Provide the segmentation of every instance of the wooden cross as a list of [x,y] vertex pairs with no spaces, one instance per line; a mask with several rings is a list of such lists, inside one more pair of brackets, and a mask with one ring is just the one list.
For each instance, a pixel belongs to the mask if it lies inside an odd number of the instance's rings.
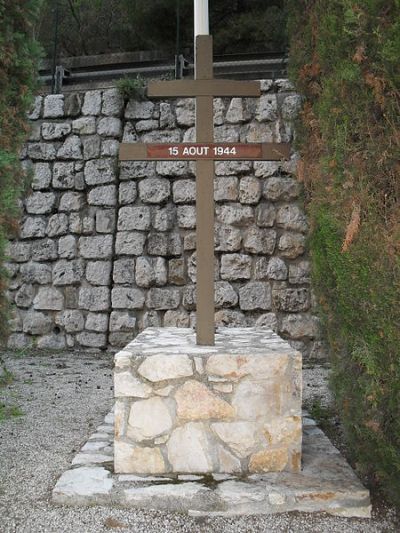
[[196,143],[155,144],[123,143],[120,148],[119,160],[196,160],[196,238],[197,260],[197,284],[196,288],[197,310],[196,325],[197,345],[214,345],[215,328],[214,323],[214,160],[278,160],[287,159],[290,154],[290,145],[283,143],[240,144],[228,143],[214,143],[213,97],[256,97],[261,95],[260,83],[255,81],[249,82],[213,79],[213,49],[212,36],[199,34],[196,38],[195,63],[195,80],[154,81],[148,84],[148,97],[196,97]]

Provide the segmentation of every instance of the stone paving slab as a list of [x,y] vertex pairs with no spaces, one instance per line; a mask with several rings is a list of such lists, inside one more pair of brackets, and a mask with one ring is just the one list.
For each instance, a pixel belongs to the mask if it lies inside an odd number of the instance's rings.
[[303,463],[301,473],[282,472],[248,476],[243,478],[221,474],[206,476],[183,475],[142,477],[134,475],[113,473],[113,413],[111,412],[91,436],[88,441],[74,458],[70,469],[63,473],[53,490],[52,499],[54,503],[73,506],[87,506],[96,504],[127,508],[161,509],[188,513],[193,516],[222,516],[272,514],[290,511],[325,512],[336,516],[369,518],[371,514],[369,492],[361,483],[349,465],[306,412],[303,417]]

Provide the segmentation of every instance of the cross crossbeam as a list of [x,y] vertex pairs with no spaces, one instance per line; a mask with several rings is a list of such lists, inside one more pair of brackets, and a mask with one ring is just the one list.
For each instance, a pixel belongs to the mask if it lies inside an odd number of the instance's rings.
[[283,143],[214,143],[213,97],[256,97],[261,95],[260,83],[252,81],[213,80],[213,53],[212,36],[199,34],[196,38],[195,63],[195,80],[154,81],[148,84],[148,97],[196,97],[196,143],[161,144],[123,143],[120,148],[119,160],[196,160],[196,230],[197,276],[196,290],[197,310],[196,322],[197,344],[204,345],[213,345],[215,336],[214,315],[214,160],[279,160],[288,159],[290,155],[290,145]]

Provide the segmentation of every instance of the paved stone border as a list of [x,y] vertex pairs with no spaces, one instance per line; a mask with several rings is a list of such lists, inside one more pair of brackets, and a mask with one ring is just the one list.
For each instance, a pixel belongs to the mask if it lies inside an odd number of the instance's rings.
[[54,503],[73,506],[106,505],[129,508],[161,509],[188,513],[193,516],[221,516],[269,514],[291,511],[316,512],[326,512],[335,516],[369,518],[371,514],[369,491],[364,488],[349,465],[306,412],[303,416],[303,468],[300,474],[284,472],[250,476],[245,478],[219,474],[208,476],[183,475],[175,476],[153,476],[113,475],[113,434],[114,416],[112,412],[106,416],[103,424],[99,426],[72,461],[71,468],[62,474],[53,491],[52,498]]

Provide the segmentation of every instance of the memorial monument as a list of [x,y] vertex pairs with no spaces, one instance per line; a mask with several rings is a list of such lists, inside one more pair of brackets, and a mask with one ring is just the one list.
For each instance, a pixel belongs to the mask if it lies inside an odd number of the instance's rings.
[[261,328],[221,328],[215,336],[214,315],[214,160],[281,160],[289,157],[290,146],[282,143],[241,144],[213,142],[213,97],[240,96],[257,97],[261,94],[260,83],[213,79],[213,53],[212,38],[208,33],[208,1],[195,1],[195,80],[160,81],[148,83],[148,95],[152,97],[194,97],[196,101],[196,142],[180,144],[121,144],[120,160],[196,160],[197,286],[196,338],[190,329],[166,328],[151,328],[142,333],[121,352],[116,355],[115,384],[115,469],[116,473],[151,474],[247,473],[281,471],[299,472],[301,466],[301,355],[271,331]]

